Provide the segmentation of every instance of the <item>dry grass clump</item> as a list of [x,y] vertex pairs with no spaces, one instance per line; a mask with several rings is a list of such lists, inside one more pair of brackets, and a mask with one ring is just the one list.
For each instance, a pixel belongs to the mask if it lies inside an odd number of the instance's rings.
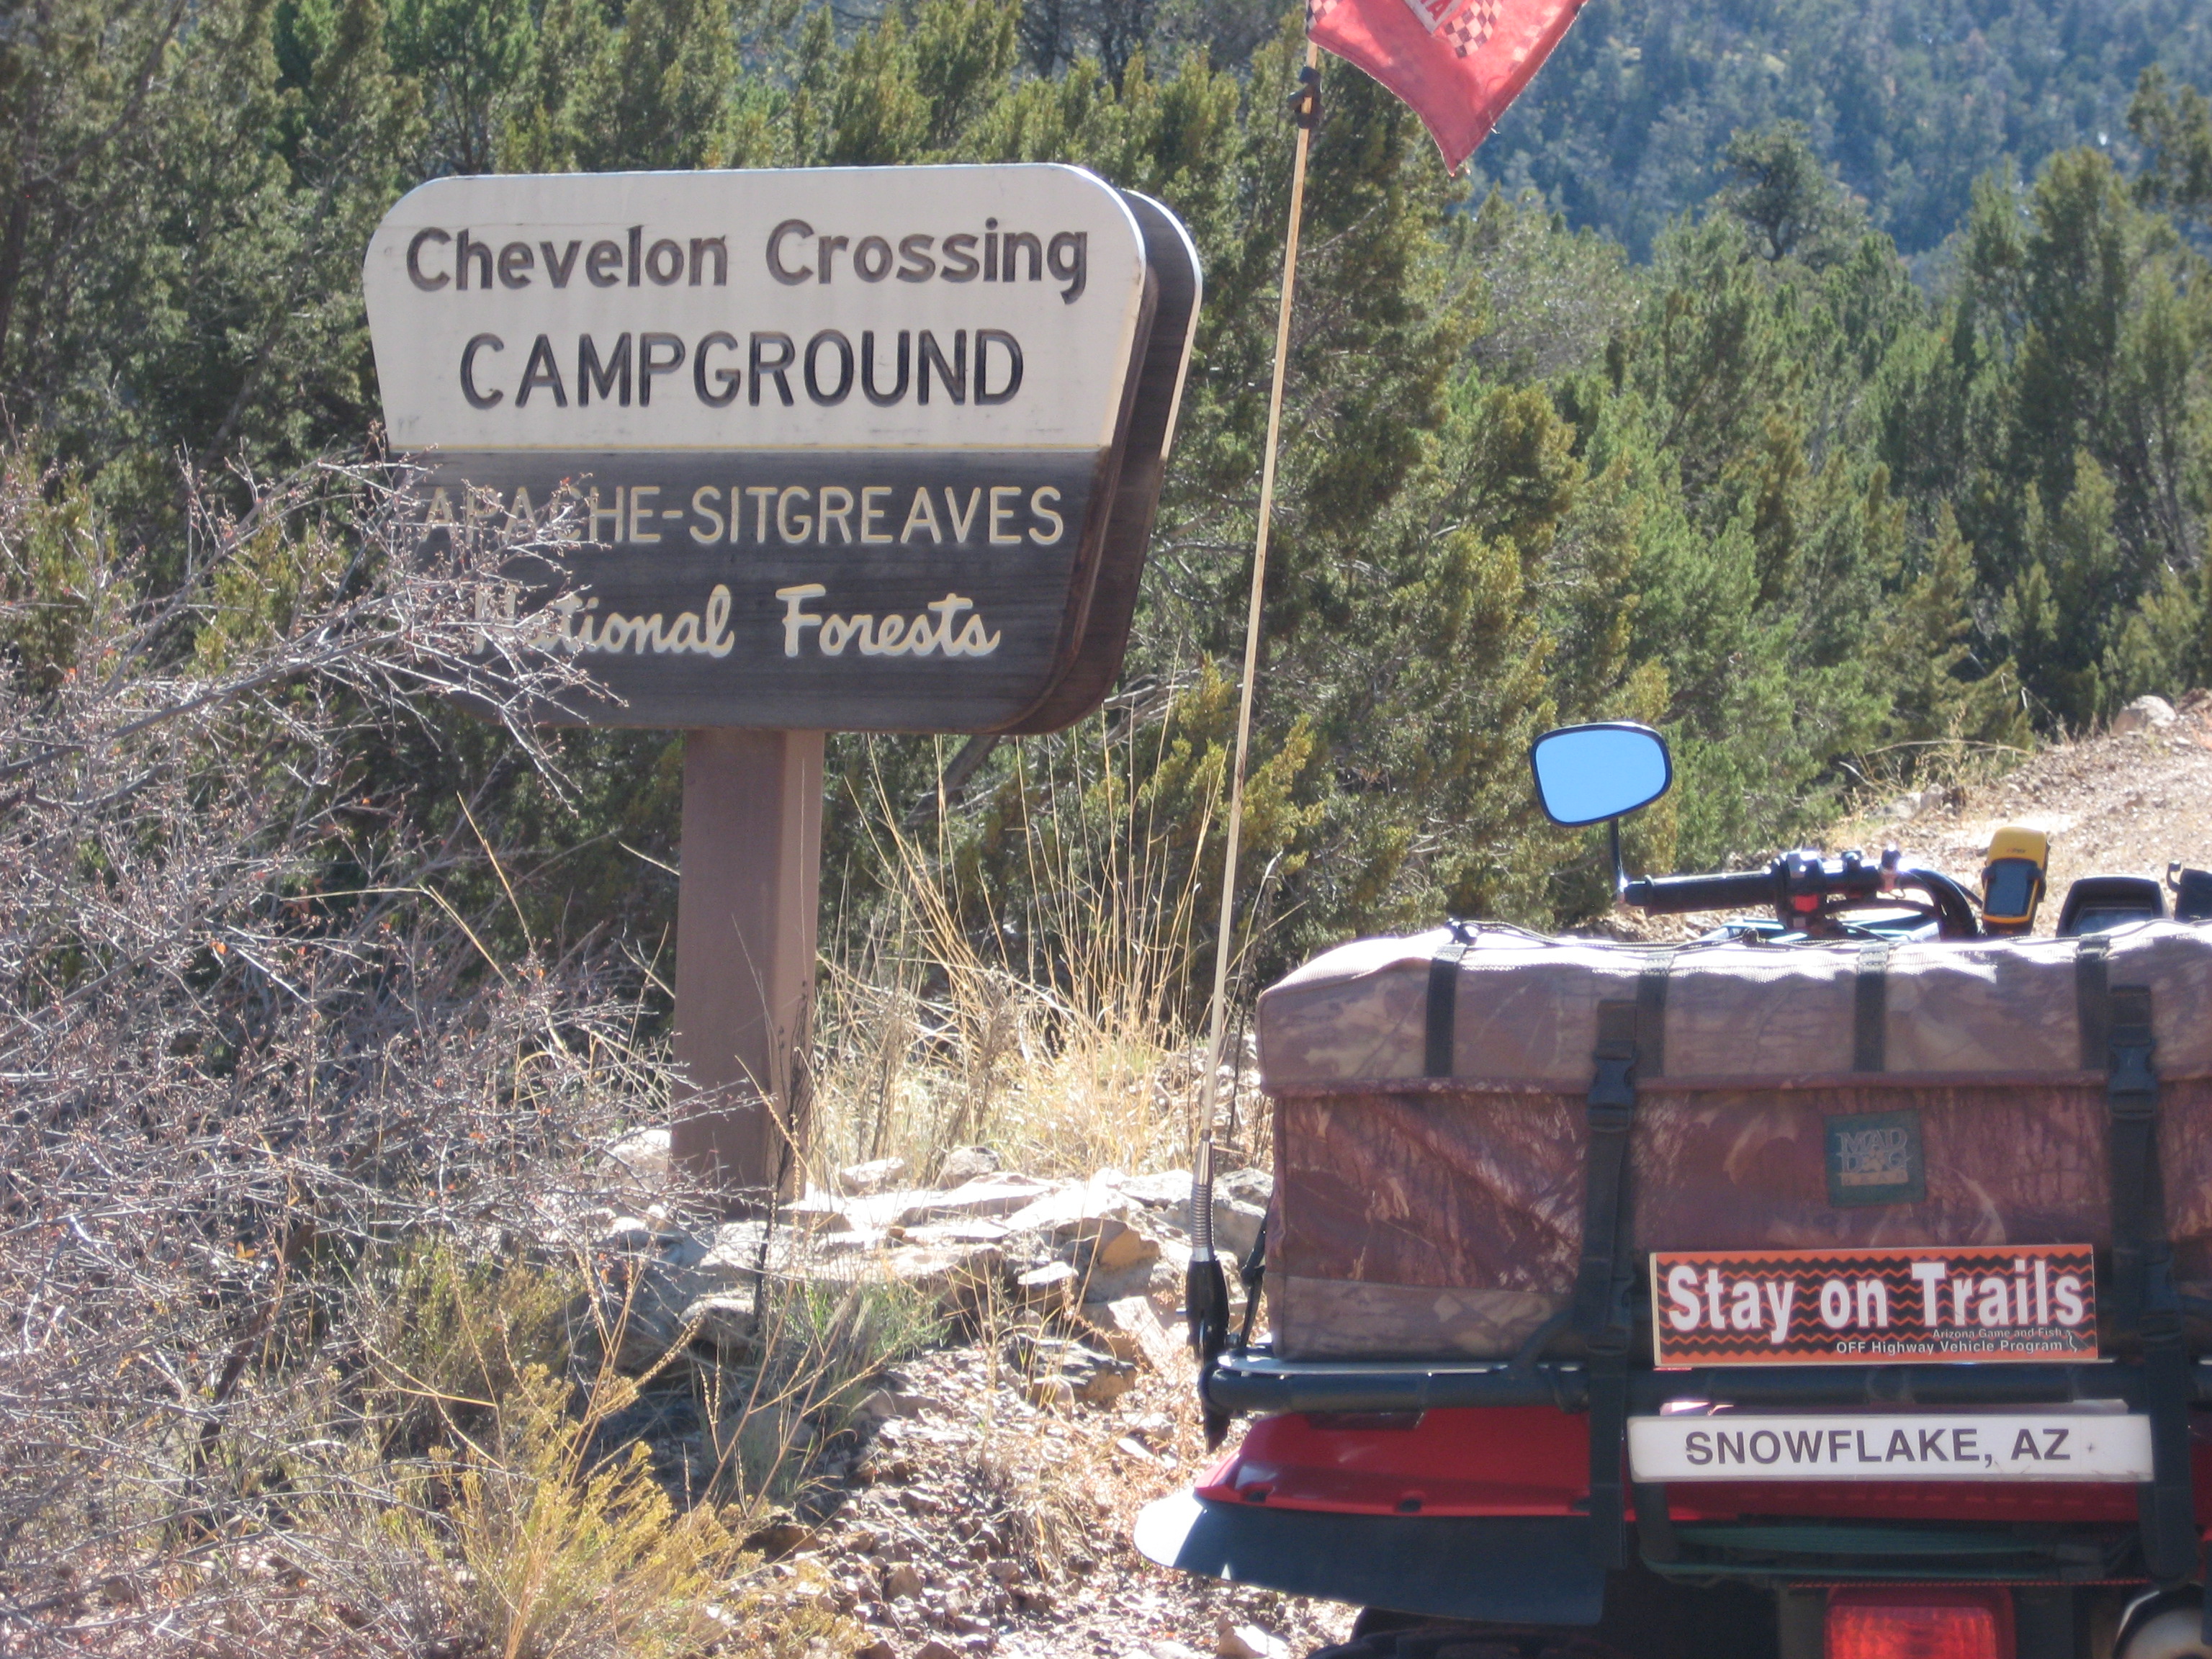
[[763,1283],[755,1352],[735,1363],[692,1367],[686,1373],[702,1427],[700,1471],[690,1485],[703,1496],[735,1495],[757,1508],[803,1508],[824,1492],[833,1478],[823,1460],[853,1447],[856,1408],[887,1365],[936,1345],[950,1333],[933,1295],[900,1281],[865,1277],[847,1282],[810,1280],[793,1266]]
[[[933,840],[908,830],[880,787],[850,805],[871,826],[876,864],[890,878],[867,929],[825,967],[810,1168],[817,1181],[841,1164],[899,1156],[915,1179],[931,1179],[948,1149],[981,1142],[997,1149],[1009,1166],[1041,1175],[1085,1177],[1104,1167],[1135,1172],[1186,1164],[1194,1143],[1202,1054],[1188,1005],[1199,937],[1198,865],[1178,842],[1194,826],[1164,824],[1136,781],[1158,763],[1138,748],[1171,745],[1178,736],[1170,720],[1141,723],[1100,714],[1091,729],[1067,738],[1073,782],[1050,768],[1018,765],[1006,788],[1017,797],[1025,915],[997,915],[976,893],[947,832]],[[1223,1090],[1221,1133],[1249,1145],[1266,1133],[1240,1089],[1243,1067]],[[1209,795],[1194,828],[1202,842],[1212,828]]]

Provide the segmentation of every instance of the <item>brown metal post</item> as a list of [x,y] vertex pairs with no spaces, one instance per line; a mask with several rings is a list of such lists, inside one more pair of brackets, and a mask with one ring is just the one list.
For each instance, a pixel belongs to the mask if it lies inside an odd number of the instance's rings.
[[772,1193],[788,1191],[804,1143],[811,1084],[805,1062],[815,974],[823,780],[823,734],[817,731],[708,729],[686,732],[678,908],[674,1054],[685,1073],[690,1104],[672,1127],[672,1157],[689,1174],[720,1189],[731,1214],[759,1208]]

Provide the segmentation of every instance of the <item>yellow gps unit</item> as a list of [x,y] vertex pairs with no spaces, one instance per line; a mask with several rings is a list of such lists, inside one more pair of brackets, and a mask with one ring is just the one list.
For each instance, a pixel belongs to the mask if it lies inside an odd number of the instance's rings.
[[1982,876],[1984,928],[1994,933],[2025,933],[2030,927],[2045,891],[2049,838],[2042,832],[2019,826],[2004,826],[1996,832],[1990,844]]

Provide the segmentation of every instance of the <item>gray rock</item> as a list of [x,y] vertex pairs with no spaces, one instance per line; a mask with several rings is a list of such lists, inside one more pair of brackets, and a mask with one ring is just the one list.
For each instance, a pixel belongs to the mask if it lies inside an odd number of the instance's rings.
[[601,1269],[597,1297],[583,1299],[572,1340],[584,1352],[599,1354],[611,1346],[613,1366],[623,1374],[635,1375],[659,1364],[685,1340],[688,1299],[679,1295],[665,1276],[653,1273],[649,1263],[612,1262]]
[[1040,1233],[1053,1249],[1065,1255],[1076,1247],[1091,1245],[1106,1237],[1131,1230],[1133,1218],[1142,1214],[1142,1206],[1114,1188],[1085,1185],[1066,1187],[1049,1193],[1004,1218],[1011,1230]]
[[1179,1316],[1183,1310],[1187,1292],[1188,1248],[1171,1240],[1164,1243],[1161,1259],[1152,1265],[1145,1292],[1157,1311],[1164,1316]]
[[878,1193],[906,1175],[908,1165],[903,1158],[893,1157],[856,1164],[837,1170],[831,1177],[831,1188],[836,1194],[847,1196],[868,1195]]
[[1010,1173],[988,1173],[945,1190],[909,1195],[909,1200],[888,1224],[910,1227],[932,1222],[963,1218],[1007,1218],[1029,1207],[1056,1191],[1054,1183]]
[[1073,1300],[1078,1276],[1073,1265],[1056,1260],[1019,1274],[1014,1281],[1014,1297],[1022,1306],[1050,1310],[1066,1308]]
[[804,1274],[810,1281],[830,1286],[896,1281],[933,1298],[940,1311],[949,1315],[979,1312],[995,1299],[1005,1266],[1004,1252],[995,1243],[890,1245],[879,1252],[842,1254],[810,1265]]
[[1271,1172],[1256,1167],[1248,1167],[1230,1172],[1218,1178],[1214,1184],[1217,1194],[1225,1194],[1235,1200],[1265,1206],[1272,1199],[1274,1183]]
[[633,1216],[617,1216],[609,1223],[593,1243],[599,1250],[643,1253],[653,1249],[654,1230],[646,1221]]
[[1063,1396],[1054,1383],[1065,1384],[1066,1399],[1104,1404],[1135,1387],[1136,1365],[1078,1341],[1018,1333],[1008,1343],[1009,1361],[1030,1377],[1030,1396],[1041,1404],[1040,1392],[1057,1401]]
[[758,1270],[784,1275],[805,1273],[808,1264],[837,1255],[875,1251],[884,1247],[888,1238],[882,1230],[847,1230],[824,1233],[804,1232],[787,1224],[751,1220],[725,1224],[716,1229],[707,1254],[694,1270],[715,1285],[744,1282]]
[[611,1176],[652,1193],[665,1191],[672,1181],[671,1131],[662,1127],[634,1130],[614,1142],[605,1153],[602,1165]]
[[1181,1205],[1187,1212],[1192,1178],[1188,1170],[1170,1170],[1146,1175],[1119,1177],[1111,1184],[1149,1210],[1169,1209]]
[[691,1340],[710,1345],[723,1361],[744,1364],[757,1356],[758,1342],[754,1297],[750,1293],[728,1292],[702,1297],[694,1301],[684,1310],[684,1325],[691,1332]]
[[853,1409],[855,1420],[878,1423],[887,1421],[900,1415],[900,1408],[897,1397],[887,1389],[877,1389],[863,1397]]
[[708,1253],[708,1243],[670,1223],[657,1205],[643,1217],[617,1216],[608,1223],[593,1243],[598,1251],[646,1256],[672,1266],[687,1267],[696,1265]]
[[1071,1409],[1076,1401],[1076,1392],[1073,1385],[1065,1378],[1055,1375],[1033,1379],[1025,1386],[1024,1394],[1031,1403],[1043,1408],[1064,1410]]
[[656,1206],[644,1217],[618,1217],[608,1225],[597,1242],[594,1253],[597,1304],[581,1316],[577,1340],[596,1352],[605,1340],[615,1342],[614,1364],[627,1374],[656,1366],[686,1340],[689,1309],[696,1300],[726,1287],[728,1277],[703,1267],[711,1250],[708,1243],[668,1224]]
[[1087,1306],[1147,1294],[1151,1288],[1153,1274],[1160,1259],[1157,1254],[1150,1260],[1139,1261],[1116,1273],[1092,1269],[1080,1273],[1075,1285],[1079,1300]]
[[1077,1399],[1087,1404],[1106,1404],[1133,1390],[1136,1385],[1135,1366],[1126,1362],[1116,1361],[1092,1369],[1081,1381],[1072,1383]]
[[1176,1347],[1164,1329],[1151,1303],[1140,1295],[1109,1303],[1085,1304],[1082,1316],[1093,1328],[1097,1339],[1119,1360],[1139,1363],[1157,1371],[1170,1372],[1176,1364]]
[[1082,1250],[1079,1258],[1093,1273],[1116,1273],[1148,1267],[1161,1255],[1161,1244],[1152,1235],[1129,1223],[1119,1222],[1103,1229]]
[[1217,1188],[1213,1214],[1214,1248],[1218,1255],[1241,1261],[1250,1250],[1260,1234],[1267,1212],[1265,1204],[1255,1204],[1226,1195]]
[[1000,1170],[1003,1166],[999,1154],[988,1146],[971,1146],[954,1149],[947,1153],[939,1172],[939,1181],[943,1187],[952,1188]]
[[[1258,1235],[1272,1196],[1273,1178],[1267,1170],[1244,1168],[1217,1177],[1213,1189],[1214,1246],[1218,1255],[1240,1258],[1248,1252]],[[1161,1210],[1154,1224],[1163,1222],[1176,1233],[1189,1236],[1188,1182],[1173,1202]]]
[[1288,1659],[1288,1645],[1280,1638],[1256,1626],[1235,1624],[1225,1615],[1221,1620],[1216,1651],[1220,1659]]
[[809,1186],[801,1197],[783,1206],[780,1217],[787,1225],[811,1232],[836,1232],[853,1230],[852,1201],[843,1196]]
[[2147,694],[2133,701],[2114,716],[2110,729],[2115,734],[2161,730],[2172,726],[2178,718],[2177,711],[2166,699]]
[[811,1189],[782,1211],[787,1224],[817,1237],[849,1232],[878,1233],[892,1227],[911,1227],[935,1221],[1000,1217],[1023,1209],[1055,1190],[1054,1184],[1014,1174],[989,1174],[948,1189],[905,1188],[866,1194],[845,1195]]

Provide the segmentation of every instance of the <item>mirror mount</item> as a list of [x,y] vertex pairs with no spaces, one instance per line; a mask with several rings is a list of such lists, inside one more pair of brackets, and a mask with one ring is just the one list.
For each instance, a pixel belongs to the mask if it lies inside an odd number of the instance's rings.
[[1565,828],[1593,825],[1650,803],[1667,793],[1672,783],[1671,756],[1664,738],[1656,731],[1635,722],[1604,721],[1555,728],[1537,737],[1528,752],[1539,801],[1548,818]]
[[1662,797],[1672,785],[1671,758],[1664,738],[1650,727],[1629,722],[1595,722],[1547,731],[1532,744],[1529,755],[1539,802],[1550,821],[1565,828],[1607,824],[1615,897],[1624,896],[1631,884],[1626,871],[1620,827],[1620,817]]

